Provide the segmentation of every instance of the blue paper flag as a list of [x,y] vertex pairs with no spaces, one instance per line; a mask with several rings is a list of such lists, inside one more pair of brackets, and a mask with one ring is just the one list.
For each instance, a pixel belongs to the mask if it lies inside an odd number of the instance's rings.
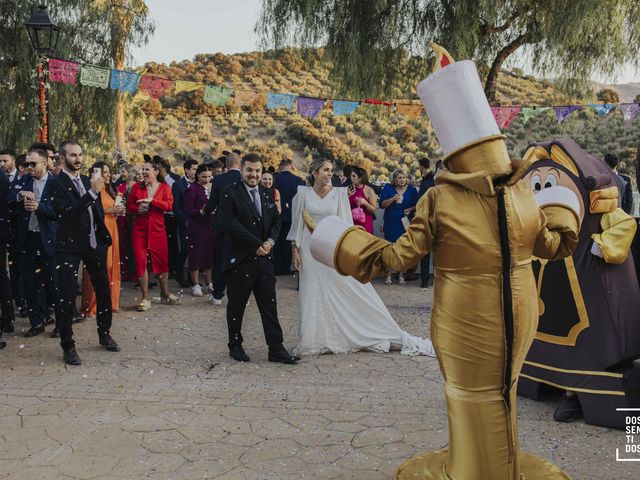
[[359,105],[360,103],[355,101],[351,101],[333,100],[333,111],[334,115],[349,115],[353,113]]
[[277,108],[284,107],[288,110],[291,110],[296,99],[296,96],[291,94],[281,94],[267,93],[266,106],[267,109],[273,109]]
[[598,116],[602,116],[606,115],[612,111],[615,107],[617,105],[613,104],[593,104],[589,106],[593,108],[594,108]]
[[123,92],[127,92],[132,95],[134,95],[137,89],[138,84],[139,76],[138,74],[134,72],[112,69],[111,75],[110,86],[112,90],[119,90]]

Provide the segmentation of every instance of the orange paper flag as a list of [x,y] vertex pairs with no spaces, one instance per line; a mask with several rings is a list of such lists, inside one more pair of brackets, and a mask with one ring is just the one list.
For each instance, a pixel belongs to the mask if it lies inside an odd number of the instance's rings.
[[408,117],[415,120],[419,117],[422,112],[423,108],[422,104],[404,103],[400,103],[396,102],[396,111],[397,113]]

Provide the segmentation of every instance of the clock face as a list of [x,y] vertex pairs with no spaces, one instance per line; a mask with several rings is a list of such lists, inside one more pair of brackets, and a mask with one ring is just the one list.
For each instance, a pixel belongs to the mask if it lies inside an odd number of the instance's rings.
[[526,175],[524,179],[531,187],[534,193],[537,193],[547,189],[552,189],[559,186],[569,188],[576,196],[580,205],[580,210],[579,214],[581,222],[584,219],[585,209],[582,193],[573,179],[562,169],[547,165],[531,169]]

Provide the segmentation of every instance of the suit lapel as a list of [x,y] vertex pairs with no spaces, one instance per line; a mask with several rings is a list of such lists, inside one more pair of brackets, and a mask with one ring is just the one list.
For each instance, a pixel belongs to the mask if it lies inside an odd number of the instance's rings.
[[71,192],[71,194],[75,196],[76,198],[80,198],[80,195],[68,174],[66,172],[62,172],[59,174],[59,178],[62,182],[66,183],[66,187],[65,189]]

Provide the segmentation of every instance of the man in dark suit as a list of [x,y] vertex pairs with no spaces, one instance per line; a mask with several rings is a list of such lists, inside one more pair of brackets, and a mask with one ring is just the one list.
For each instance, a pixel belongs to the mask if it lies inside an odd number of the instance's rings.
[[213,221],[214,228],[217,232],[216,237],[214,259],[213,284],[213,291],[210,298],[211,303],[217,306],[221,305],[226,285],[224,276],[222,272],[224,260],[226,236],[219,226],[220,218],[225,215],[218,215],[222,199],[222,190],[229,185],[236,183],[241,177],[240,168],[241,160],[238,154],[232,152],[227,155],[226,162],[226,172],[213,178],[210,196],[207,203],[204,208],[204,215],[216,212]]
[[604,155],[604,160],[610,167],[614,174],[619,192],[619,207],[623,209],[627,214],[631,214],[633,207],[633,195],[630,177],[623,175],[618,172],[619,159],[616,154],[608,153]]
[[[10,224],[8,246],[10,281],[13,298],[21,316],[26,316],[27,312],[24,291],[24,285],[19,267],[17,247],[13,233],[15,230],[15,219],[12,211],[9,211]],[[10,189],[17,184],[21,175],[21,170],[18,164],[18,157],[15,151],[9,148],[0,150],[0,168],[2,168],[8,177]],[[5,332],[10,333],[14,331],[13,323],[10,325],[3,325],[1,329]]]
[[53,306],[58,322],[60,318],[58,287],[55,261],[56,217],[52,207],[50,182],[55,178],[47,170],[48,153],[40,148],[31,148],[28,153],[25,164],[28,173],[22,176],[11,192],[8,199],[15,216],[15,239],[18,250],[18,262],[26,286],[25,293],[31,327],[24,336],[32,337],[44,332],[49,315],[48,298]]
[[296,195],[298,187],[305,184],[304,180],[292,173],[292,164],[291,160],[286,159],[281,161],[278,174],[274,176],[275,188],[279,191],[281,199],[281,228],[280,233],[274,248],[275,275],[287,275],[291,274],[291,242],[286,240],[288,234],[291,226],[291,209],[293,197]]
[[[3,169],[0,167],[0,307],[1,311],[0,328],[0,337],[2,337],[2,331],[9,326],[13,327],[15,316],[13,305],[10,282],[7,269],[7,250],[9,239],[9,234],[11,225],[9,209],[7,199],[10,189],[10,183],[8,178]],[[6,346],[6,342],[0,342],[0,350]]]
[[92,174],[91,179],[80,174],[84,161],[81,147],[75,140],[67,140],[60,145],[59,152],[60,159],[63,163],[63,170],[53,182],[51,192],[53,207],[57,217],[58,226],[56,238],[56,256],[60,287],[61,307],[61,318],[58,326],[65,362],[72,365],[79,365],[81,361],[76,351],[72,328],[73,308],[77,292],[77,275],[79,263],[82,260],[90,276],[96,294],[97,304],[97,322],[99,343],[109,351],[119,351],[120,348],[110,335],[112,315],[111,293],[106,264],[106,252],[111,243],[111,238],[104,224],[104,212],[98,195],[105,186],[101,176]]
[[192,285],[186,278],[184,272],[184,267],[188,255],[187,224],[188,218],[184,210],[184,197],[186,192],[189,187],[195,180],[195,173],[199,163],[193,159],[187,159],[183,165],[185,175],[181,178],[173,183],[172,190],[174,200],[173,205],[173,211],[176,221],[179,240],[179,251],[177,263],[176,280],[182,288],[187,288]]
[[[435,186],[435,177],[433,172],[432,172],[429,159],[425,157],[419,160],[420,170],[422,178],[418,196],[419,200],[428,190],[430,188]],[[422,259],[420,263],[421,288],[425,289],[433,285],[433,275],[430,274],[430,263],[431,255],[427,254]]]
[[230,356],[236,360],[246,362],[250,360],[242,346],[243,340],[241,332],[243,317],[248,299],[253,291],[261,316],[265,337],[269,348],[268,361],[293,364],[300,359],[289,354],[283,345],[283,334],[278,319],[276,297],[276,281],[271,253],[280,229],[280,218],[272,192],[259,185],[262,173],[263,164],[261,158],[255,154],[249,154],[242,158],[241,169],[242,179],[224,188],[219,208],[224,214],[219,217],[219,227],[226,235],[224,263],[222,269],[226,278],[228,299],[227,318]]

